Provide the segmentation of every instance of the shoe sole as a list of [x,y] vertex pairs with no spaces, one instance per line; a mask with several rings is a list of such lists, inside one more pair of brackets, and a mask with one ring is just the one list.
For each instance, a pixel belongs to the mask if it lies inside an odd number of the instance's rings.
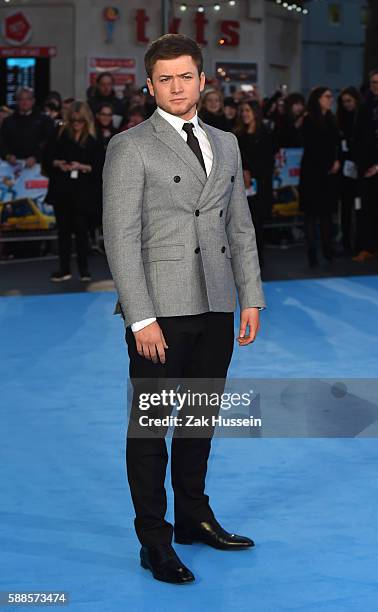
[[154,578],[154,579],[168,583],[173,584],[190,584],[194,582],[195,580],[194,578],[191,580],[184,581],[164,580],[155,576],[152,571],[152,568],[141,559],[140,563],[141,567],[147,570],[150,570]]
[[246,545],[240,544],[233,544],[230,546],[215,546],[202,540],[198,540],[186,537],[175,536],[174,541],[179,544],[187,545],[191,545],[194,543],[202,543],[212,547],[212,548],[220,550],[242,550],[252,548],[255,546],[255,543]]
[[53,282],[63,282],[71,279],[72,277],[72,275],[65,275],[64,277],[60,278],[51,278],[49,279]]

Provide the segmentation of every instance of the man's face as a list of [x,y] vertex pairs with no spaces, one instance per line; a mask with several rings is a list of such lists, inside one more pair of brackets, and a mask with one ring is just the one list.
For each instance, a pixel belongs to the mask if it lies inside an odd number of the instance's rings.
[[349,112],[355,111],[356,107],[356,102],[354,98],[350,95],[348,94],[344,94],[342,98],[342,104],[345,110]]
[[329,111],[332,109],[333,101],[333,95],[331,91],[327,89],[322,95],[319,99],[319,103],[322,110],[325,111]]
[[24,113],[29,111],[33,108],[34,104],[34,98],[31,94],[26,92],[23,92],[18,96],[17,101],[17,105],[20,112]]
[[224,106],[224,113],[227,119],[232,120],[236,117],[237,113],[237,109],[233,106],[229,106],[228,105]]
[[113,86],[113,81],[110,77],[106,76],[105,76],[99,81],[98,86],[98,90],[101,96],[109,96],[112,94]]
[[378,96],[378,73],[374,74],[373,74],[370,80],[370,89],[374,96]]
[[303,104],[301,103],[303,102],[297,102],[292,105],[292,112],[295,117],[298,117],[303,114],[303,113],[305,109]]
[[156,104],[165,111],[186,120],[190,119],[194,116],[199,97],[205,86],[205,76],[203,72],[199,76],[197,66],[191,56],[184,55],[177,58],[165,60],[160,59],[154,64],[152,79],[147,78],[147,84],[150,94],[155,97]]
[[105,127],[109,127],[112,123],[113,119],[113,113],[111,108],[109,107],[103,107],[96,115],[96,117],[101,126]]

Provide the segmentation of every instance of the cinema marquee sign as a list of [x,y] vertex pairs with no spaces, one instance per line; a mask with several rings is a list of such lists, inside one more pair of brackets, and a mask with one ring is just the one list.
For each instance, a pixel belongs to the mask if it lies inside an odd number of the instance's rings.
[[[238,46],[240,41],[239,30],[240,22],[237,20],[222,20],[219,22],[220,28],[220,34],[218,38],[218,46],[233,47]],[[147,25],[150,20],[145,9],[137,9],[135,17],[136,25],[136,38],[138,43],[146,43],[150,42],[147,32],[148,27]],[[196,12],[193,19],[195,27],[195,39],[199,45],[205,46],[209,43],[206,39],[206,26],[208,23],[205,13]],[[182,19],[175,16],[171,21],[169,28],[169,33],[179,33]]]

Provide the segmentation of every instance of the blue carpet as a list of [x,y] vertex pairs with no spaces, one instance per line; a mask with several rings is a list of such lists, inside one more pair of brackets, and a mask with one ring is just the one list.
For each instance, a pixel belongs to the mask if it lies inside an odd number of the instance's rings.
[[[214,550],[201,545],[175,546],[179,554],[196,575],[196,584],[181,586],[158,583],[138,565],[139,546],[133,530],[133,512],[125,474],[124,451],[126,426],[125,399],[128,364],[121,319],[111,315],[115,299],[109,292],[0,298],[1,357],[1,401],[0,480],[1,485],[0,540],[0,590],[69,591],[72,612],[151,611],[209,609],[266,612],[292,611],[377,612],[378,590],[376,573],[378,509],[377,448],[376,439],[214,439],[208,475],[208,492],[219,521],[229,530],[249,535],[257,541],[255,549],[233,553]],[[233,377],[376,377],[378,358],[378,276],[274,282],[265,285],[268,309],[262,313],[262,329],[255,344],[235,350],[229,374]],[[167,517],[172,521],[172,495],[168,486],[170,510]]]

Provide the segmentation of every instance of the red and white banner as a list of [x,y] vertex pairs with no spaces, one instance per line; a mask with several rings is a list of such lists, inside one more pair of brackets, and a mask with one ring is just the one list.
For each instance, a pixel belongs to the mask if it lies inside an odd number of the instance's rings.
[[44,57],[55,57],[57,54],[57,47],[44,47],[32,46],[18,47],[0,46],[0,57],[37,57],[35,58]]
[[115,84],[115,89],[121,92],[126,84],[134,85],[136,81],[135,69],[136,67],[136,58],[92,57],[88,59],[88,85],[94,85],[99,74],[103,72],[111,72],[113,76]]

